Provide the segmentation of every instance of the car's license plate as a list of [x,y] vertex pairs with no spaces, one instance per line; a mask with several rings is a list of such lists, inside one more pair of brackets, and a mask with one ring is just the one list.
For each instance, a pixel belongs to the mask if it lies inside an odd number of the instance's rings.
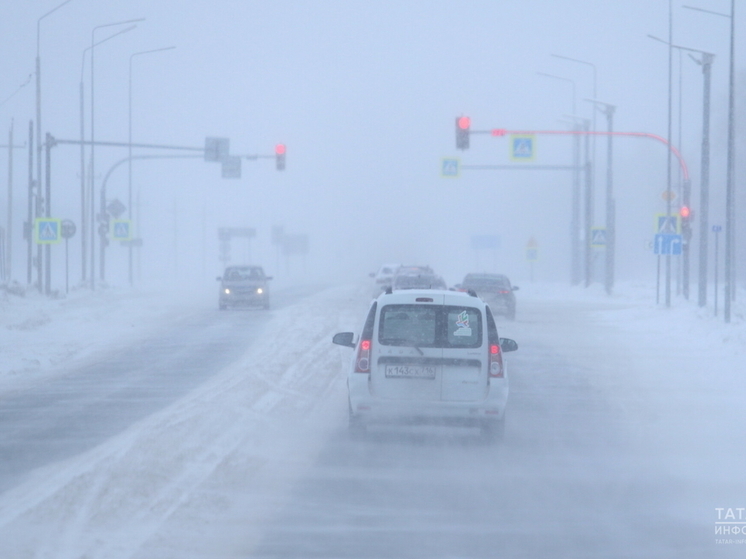
[[386,365],[385,372],[385,376],[388,378],[406,378],[429,379],[433,379],[436,377],[437,369],[436,365]]

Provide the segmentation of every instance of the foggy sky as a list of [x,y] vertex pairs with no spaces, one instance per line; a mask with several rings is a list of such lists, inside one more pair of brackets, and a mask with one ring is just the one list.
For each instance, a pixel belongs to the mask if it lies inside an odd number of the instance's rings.
[[[233,261],[254,260],[276,275],[302,275],[301,262],[278,262],[269,238],[272,225],[282,225],[288,233],[307,233],[312,241],[305,272],[314,277],[362,277],[383,262],[430,263],[452,283],[474,268],[508,273],[519,283],[529,275],[523,249],[531,236],[539,242],[538,278],[567,282],[569,278],[570,175],[560,171],[465,171],[459,179],[440,178],[440,158],[458,155],[464,164],[509,164],[508,140],[473,135],[470,150],[458,154],[454,142],[454,116],[470,115],[474,129],[565,129],[572,104],[570,83],[538,76],[541,71],[575,80],[577,114],[591,119],[592,75],[589,67],[552,57],[552,53],[593,62],[598,69],[598,98],[616,105],[615,130],[667,134],[668,48],[646,36],[669,37],[667,0],[470,2],[218,1],[98,2],[74,0],[41,22],[42,128],[59,138],[79,139],[79,88],[82,54],[96,25],[145,16],[136,29],[95,48],[95,127],[97,140],[127,141],[128,57],[135,52],[175,45],[176,50],[135,58],[133,77],[133,141],[202,147],[205,136],[228,136],[234,154],[272,154],[275,143],[287,143],[287,171],[277,172],[272,160],[244,161],[242,180],[221,180],[219,164],[196,161],[135,162],[133,180],[141,201],[144,280],[176,276],[186,281],[205,280],[220,270],[216,229],[220,226],[257,227],[250,257],[241,243],[234,244]],[[651,281],[656,263],[647,246],[653,235],[653,215],[666,210],[660,195],[666,185],[666,151],[650,140],[615,140],[619,277]],[[711,223],[722,223],[727,105],[728,19],[683,9],[674,1],[674,43],[713,52]],[[59,1],[6,2],[0,18],[0,99],[6,99],[34,72],[37,20]],[[681,133],[678,126],[679,55],[674,53],[674,144],[680,144],[693,180],[693,200],[698,201],[702,88],[701,68],[684,55],[681,62],[683,99]],[[53,150],[53,216],[80,221],[79,148],[60,145]],[[25,281],[25,250],[20,242],[26,204],[27,151],[17,150],[14,162],[14,278]],[[33,81],[0,108],[3,144],[13,118],[16,144],[25,142],[35,102]],[[570,139],[538,137],[536,164],[570,164]],[[606,143],[598,139],[596,164],[596,223],[602,226]],[[108,254],[110,283],[126,284],[126,251],[112,242]],[[478,260],[468,241],[473,234],[500,234],[502,249]],[[124,149],[96,148],[97,192],[103,173],[126,154]],[[109,179],[109,197],[127,201],[125,166]],[[71,279],[80,280],[80,237],[70,241]],[[63,285],[63,245],[54,248],[54,288]],[[90,133],[90,57],[85,67],[86,138]],[[723,13],[730,9],[727,0],[702,0],[693,4]],[[5,225],[7,190],[0,186],[0,217]],[[7,178],[7,156],[0,157],[0,177]],[[744,65],[737,46],[737,72],[743,81]],[[737,12],[737,39],[746,30]],[[597,114],[597,129],[605,129],[604,115]]]

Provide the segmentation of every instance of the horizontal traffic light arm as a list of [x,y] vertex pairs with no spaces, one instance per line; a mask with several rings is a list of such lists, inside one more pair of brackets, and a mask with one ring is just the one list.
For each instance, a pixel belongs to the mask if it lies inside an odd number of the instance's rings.
[[509,135],[570,135],[593,136],[607,136],[628,137],[649,138],[664,144],[668,147],[671,152],[677,159],[682,171],[683,180],[689,180],[689,174],[688,167],[679,150],[668,142],[665,138],[651,133],[639,132],[619,132],[597,131],[573,130],[518,130],[496,129],[488,130],[471,130],[470,134],[488,134],[495,137],[501,137]]

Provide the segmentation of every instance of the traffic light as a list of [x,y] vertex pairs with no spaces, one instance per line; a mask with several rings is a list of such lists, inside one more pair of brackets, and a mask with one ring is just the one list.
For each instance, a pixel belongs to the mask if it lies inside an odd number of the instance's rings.
[[277,170],[285,170],[286,146],[283,144],[277,144],[275,148],[276,160],[276,166]]
[[681,218],[681,224],[682,234],[685,240],[689,240],[692,235],[692,221],[694,217],[694,213],[689,206],[684,205],[680,209],[679,213]]
[[465,116],[455,118],[456,126],[456,145],[457,149],[465,150],[469,148],[470,126],[470,118]]

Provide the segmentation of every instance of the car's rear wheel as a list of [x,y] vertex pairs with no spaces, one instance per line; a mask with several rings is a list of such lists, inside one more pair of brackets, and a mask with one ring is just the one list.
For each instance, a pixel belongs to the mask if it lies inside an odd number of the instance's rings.
[[359,417],[353,415],[350,407],[349,411],[348,430],[351,439],[355,440],[359,440],[365,437],[367,433],[367,427],[363,420]]
[[219,302],[219,310],[225,310],[227,309],[227,305],[226,304],[221,302],[220,304]]
[[505,415],[499,420],[489,420],[482,423],[480,427],[481,438],[487,443],[494,444],[499,444],[504,441],[505,429]]

